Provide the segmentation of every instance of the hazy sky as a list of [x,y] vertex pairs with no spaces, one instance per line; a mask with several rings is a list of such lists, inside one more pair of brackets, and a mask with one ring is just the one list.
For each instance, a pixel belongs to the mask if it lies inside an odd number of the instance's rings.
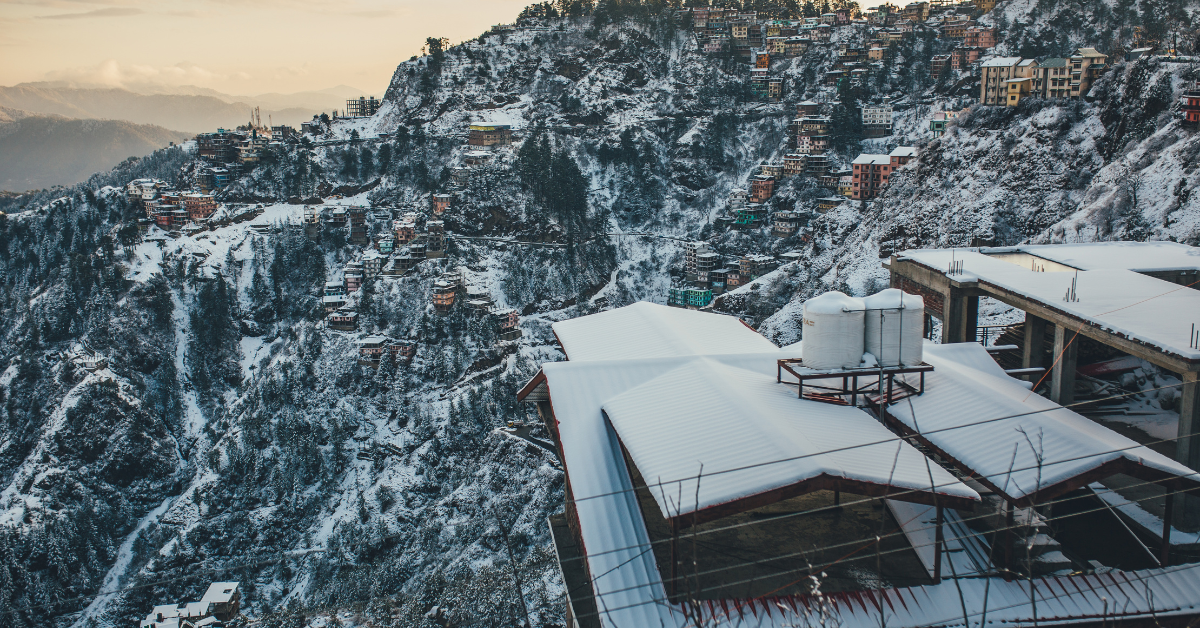
[[117,85],[145,82],[172,85],[196,85],[238,95],[302,91],[344,84],[381,97],[397,64],[420,51],[427,36],[447,37],[453,44],[477,36],[493,24],[513,21],[527,0],[0,0],[0,86],[48,79]]

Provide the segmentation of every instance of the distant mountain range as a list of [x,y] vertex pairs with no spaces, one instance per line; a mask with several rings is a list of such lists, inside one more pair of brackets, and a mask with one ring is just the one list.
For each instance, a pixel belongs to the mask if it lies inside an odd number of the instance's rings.
[[192,134],[152,125],[138,124],[120,120],[71,119],[63,116],[35,114],[15,109],[0,108],[0,190],[21,191],[80,182],[95,172],[108,170],[130,156],[142,156],[172,143],[189,140]]
[[19,191],[81,182],[93,173],[109,169],[130,156],[140,156],[205,131],[248,123],[253,107],[260,106],[262,122],[295,126],[317,114],[343,108],[346,99],[364,95],[363,91],[344,85],[327,89],[289,94],[272,93],[251,97],[234,96],[196,86],[168,87],[156,85],[135,85],[123,88],[57,82],[53,83],[26,83],[0,89],[0,190]]
[[9,87],[0,87],[0,106],[40,114],[53,114],[80,119],[122,120],[139,124],[149,124],[194,133],[222,127],[231,127],[248,122],[253,107],[258,106],[264,123],[296,125],[319,113],[343,108],[346,99],[364,94],[358,90],[344,85],[326,90],[286,94],[271,93],[253,97],[232,96],[206,89],[187,86],[176,89],[176,93],[165,93],[160,86],[137,86],[138,91],[122,88],[74,85],[63,83],[25,83]]

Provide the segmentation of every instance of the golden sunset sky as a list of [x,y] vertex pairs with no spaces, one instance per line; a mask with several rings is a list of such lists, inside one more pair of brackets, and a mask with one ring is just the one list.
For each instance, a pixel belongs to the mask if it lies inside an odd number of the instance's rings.
[[447,37],[453,44],[477,36],[496,23],[513,21],[527,0],[0,0],[0,85],[59,80],[116,86],[136,84],[194,85],[236,95],[304,91],[347,85],[381,97],[397,64],[420,51],[427,36]]

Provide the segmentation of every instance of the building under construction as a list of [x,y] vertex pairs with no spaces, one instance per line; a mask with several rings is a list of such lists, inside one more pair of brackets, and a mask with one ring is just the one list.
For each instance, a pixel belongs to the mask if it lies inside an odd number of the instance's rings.
[[361,96],[356,99],[350,99],[346,101],[345,117],[369,117],[374,115],[378,110],[381,102],[374,97],[365,97]]

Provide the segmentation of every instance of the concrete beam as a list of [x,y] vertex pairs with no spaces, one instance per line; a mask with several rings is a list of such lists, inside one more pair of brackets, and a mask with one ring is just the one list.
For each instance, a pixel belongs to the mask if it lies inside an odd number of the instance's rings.
[[1051,401],[1063,406],[1073,403],[1079,341],[1080,337],[1073,329],[1068,329],[1060,325],[1055,325],[1053,355],[1055,360],[1052,370],[1050,396]]
[[[1034,368],[1047,366],[1043,363],[1045,350],[1045,333],[1047,321],[1027,312],[1025,317],[1024,330],[1024,338],[1022,362],[1022,368]],[[1041,376],[1027,375],[1026,379],[1036,382]]]
[[[974,294],[987,296],[1054,324],[1066,327],[1082,335],[1176,373],[1200,371],[1200,362],[1189,360],[1103,329],[1077,317],[1055,309],[1051,305],[1029,299],[1022,295],[982,281],[958,282],[945,275],[943,271],[935,270],[908,260],[897,260],[893,258],[888,267],[893,276],[893,286],[896,286],[896,276],[901,276],[937,292],[948,294],[951,289],[960,289],[965,294]],[[944,312],[930,308],[930,313],[940,317]]]

